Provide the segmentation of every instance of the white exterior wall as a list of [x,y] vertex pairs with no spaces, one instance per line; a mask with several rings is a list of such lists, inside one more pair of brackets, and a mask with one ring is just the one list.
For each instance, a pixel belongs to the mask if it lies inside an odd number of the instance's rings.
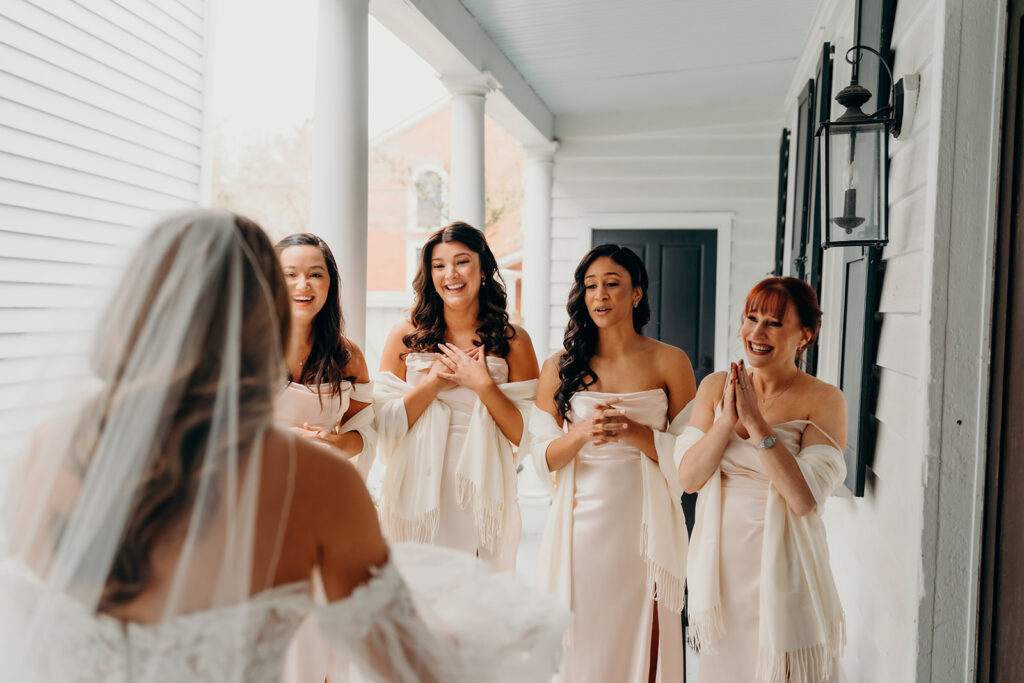
[[[984,470],[984,385],[987,381],[987,315],[991,273],[984,268],[991,248],[987,185],[993,113],[998,124],[1001,49],[995,33],[975,43],[987,59],[975,58],[966,74],[958,56],[943,55],[951,40],[958,46],[971,14],[995,26],[999,9],[956,0],[901,0],[898,4],[893,37],[895,78],[915,72],[921,75],[921,94],[913,124],[902,140],[890,140],[889,206],[890,243],[884,251],[886,267],[879,311],[883,315],[877,362],[881,369],[877,409],[879,429],[872,471],[864,498],[832,498],[825,511],[833,569],[847,618],[848,644],[841,665],[843,681],[973,681],[974,597],[978,557],[972,557]],[[849,83],[850,69],[842,57],[853,41],[854,1],[824,2],[787,96],[787,119],[795,129],[797,91],[813,76],[824,40],[836,45],[833,94]],[[837,384],[839,372],[842,252],[833,248],[825,257],[822,304],[825,316],[821,338],[820,377]],[[948,281],[972,316],[969,328],[947,347],[953,295],[941,284]],[[964,412],[949,420],[944,404],[957,394],[976,401],[976,415]],[[943,457],[948,434],[963,435],[957,451]],[[957,95],[957,81],[978,80],[977,92]],[[970,205],[975,197],[968,221],[958,226],[956,205]],[[978,111],[958,114],[957,103],[974,101]],[[961,252],[949,251],[949,241],[973,232],[961,237]],[[959,175],[977,184],[958,188]],[[939,497],[951,478],[958,487]]]
[[204,67],[205,4],[203,0],[164,0],[152,3],[118,3],[113,0],[96,0],[88,3],[5,0],[0,11],[0,479],[26,428],[53,397],[48,383],[61,381],[63,368],[80,367],[91,322],[128,250],[158,213],[196,203],[200,197]]
[[607,214],[731,213],[732,217],[731,274],[729,292],[716,292],[730,301],[727,339],[730,357],[739,357],[737,336],[743,298],[750,287],[773,268],[777,185],[778,147],[782,124],[749,123],[764,110],[753,104],[724,111],[642,112],[596,117],[560,117],[555,121],[559,144],[554,163],[549,346],[550,353],[560,348],[567,319],[565,308],[575,266],[589,249],[590,230]]

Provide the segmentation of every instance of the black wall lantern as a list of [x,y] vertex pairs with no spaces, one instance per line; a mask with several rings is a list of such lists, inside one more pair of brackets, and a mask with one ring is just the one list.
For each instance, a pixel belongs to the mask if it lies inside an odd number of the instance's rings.
[[[823,247],[844,246],[885,246],[888,242],[888,208],[887,167],[889,134],[899,137],[904,119],[904,79],[892,86],[891,105],[880,109],[872,115],[865,114],[860,108],[873,96],[869,89],[857,84],[856,68],[851,83],[837,94],[835,100],[846,109],[838,119],[823,122],[817,131],[820,141],[824,218]],[[875,54],[888,72],[893,84],[892,71],[878,52],[870,47],[857,45],[846,52],[846,61],[852,65],[860,60],[862,50]],[[915,101],[919,81],[913,80]]]

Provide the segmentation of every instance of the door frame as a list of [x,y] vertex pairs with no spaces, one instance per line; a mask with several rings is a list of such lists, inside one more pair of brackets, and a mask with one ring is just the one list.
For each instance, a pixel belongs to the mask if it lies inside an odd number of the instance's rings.
[[594,230],[606,229],[629,230],[715,230],[717,240],[714,350],[714,370],[724,369],[729,358],[728,351],[729,312],[731,300],[731,249],[733,212],[674,212],[670,213],[614,213],[589,215],[584,217],[586,225],[584,232],[587,250],[591,249]]

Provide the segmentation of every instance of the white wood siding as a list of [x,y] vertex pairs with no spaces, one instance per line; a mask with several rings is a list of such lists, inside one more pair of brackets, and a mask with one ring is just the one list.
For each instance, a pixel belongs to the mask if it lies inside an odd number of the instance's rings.
[[[782,126],[781,113],[777,124],[738,122],[733,108],[723,114],[728,123],[716,123],[714,111],[700,111],[691,124],[681,112],[677,124],[669,123],[671,117],[623,114],[616,120],[608,117],[556,119],[556,130],[560,143],[555,159],[553,188],[552,267],[549,350],[560,350],[567,317],[565,307],[575,265],[591,246],[587,241],[592,218],[603,214],[648,213],[728,212],[732,214],[731,277],[729,291],[716,293],[730,302],[728,337],[731,357],[740,353],[736,338],[743,295],[773,266],[777,183],[778,144]],[[765,112],[752,108],[748,111],[751,119]]]
[[0,10],[0,484],[10,460],[42,409],[58,395],[52,389],[81,369],[91,327],[129,250],[158,213],[197,203],[199,195],[203,109],[205,6],[203,0],[76,1],[6,0]]
[[[934,216],[928,216],[928,207],[934,203],[935,187],[930,171],[934,167],[937,129],[933,122],[936,81],[932,56],[942,47],[935,26],[942,4],[931,0],[902,0],[898,4],[892,44],[896,54],[894,70],[897,75],[920,72],[922,96],[909,134],[900,140],[890,140],[890,244],[884,251],[886,269],[880,307],[883,317],[877,360],[881,373],[876,414],[880,422],[871,478],[863,498],[832,498],[823,515],[828,529],[832,565],[847,618],[848,644],[840,667],[843,681],[915,681],[918,655],[917,622],[919,605],[924,589],[921,578],[924,472],[927,460],[924,430],[926,409],[928,346],[926,301],[931,274],[929,252],[933,239]],[[813,34],[791,88],[789,119],[795,120],[795,90],[810,78],[824,40],[836,45],[833,94],[849,83],[850,70],[842,56],[852,44],[854,1],[827,3],[822,28]],[[825,316],[821,338],[820,376],[838,384],[842,287],[841,249],[825,252],[822,304]],[[833,116],[841,112],[833,101]]]

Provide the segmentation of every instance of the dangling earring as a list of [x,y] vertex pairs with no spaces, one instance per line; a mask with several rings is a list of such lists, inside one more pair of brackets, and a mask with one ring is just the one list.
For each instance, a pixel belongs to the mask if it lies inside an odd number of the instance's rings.
[[638,307],[639,301],[637,301],[633,303],[633,308],[636,309]]

